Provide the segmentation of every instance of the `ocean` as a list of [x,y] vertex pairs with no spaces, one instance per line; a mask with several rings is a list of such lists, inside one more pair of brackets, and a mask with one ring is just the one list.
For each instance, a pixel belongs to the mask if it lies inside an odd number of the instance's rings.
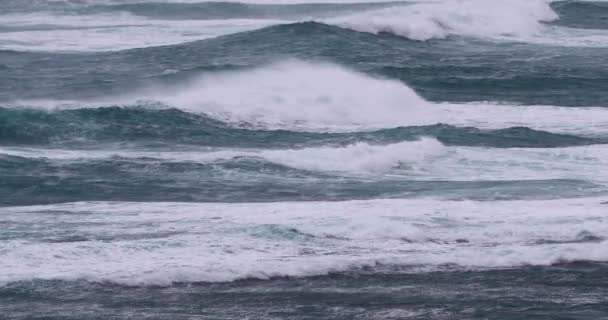
[[246,0],[242,2],[207,2],[203,0],[0,0],[0,319],[171,319],[608,319],[608,1],[492,0]]

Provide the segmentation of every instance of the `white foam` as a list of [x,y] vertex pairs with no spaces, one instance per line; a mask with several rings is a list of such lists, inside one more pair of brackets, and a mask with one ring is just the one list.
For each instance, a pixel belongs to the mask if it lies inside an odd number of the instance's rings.
[[372,145],[365,143],[359,143],[339,148],[326,147],[295,150],[288,150],[266,151],[261,152],[261,156],[267,160],[298,168],[321,171],[371,172],[376,172],[380,173],[389,171],[393,168],[403,165],[408,166],[416,166],[432,160],[445,152],[445,147],[435,139],[423,139],[419,141],[407,142],[385,145]]
[[[453,104],[432,104],[417,95],[410,87],[399,81],[376,78],[344,68],[335,64],[290,60],[255,69],[232,72],[223,72],[205,75],[177,90],[165,90],[157,88],[139,93],[133,99],[150,98],[187,111],[206,114],[224,121],[237,123],[244,122],[266,128],[314,131],[347,131],[442,123],[487,128],[501,128],[513,126],[525,126],[536,129],[581,134],[608,134],[608,108],[582,108],[539,106],[512,106],[487,103]],[[134,102],[122,99],[122,103],[128,104]]]
[[432,121],[434,116],[429,103],[420,97],[411,89],[398,81],[375,78],[329,63],[290,60],[255,69],[235,72],[224,72],[203,76],[181,89],[158,94],[156,89],[142,94],[172,106],[177,106],[188,111],[208,114],[226,121],[256,123],[278,128],[286,125],[290,127],[306,126],[327,127],[346,125],[391,123],[405,125]]
[[214,20],[154,20],[123,13],[88,15],[60,15],[47,13],[0,15],[0,24],[5,24],[14,27],[23,27],[45,25],[45,30],[29,30],[0,33],[0,49],[28,51],[107,51],[174,44],[216,37],[223,35],[251,30],[275,24],[286,23],[281,20],[248,19]]
[[417,40],[427,40],[433,38],[444,38],[450,35],[456,35],[480,37],[489,37],[509,35],[519,37],[534,35],[540,33],[542,29],[541,22],[555,20],[558,16],[545,1],[537,0],[493,1],[481,0],[464,0],[460,1],[445,1],[416,4],[366,12],[333,20],[334,23],[360,31],[376,33],[381,32],[388,32]]
[[[73,203],[60,205],[0,208],[0,220],[13,237],[0,242],[0,283],[37,279],[85,279],[93,281],[107,281],[125,284],[164,285],[174,282],[211,281],[229,281],[245,277],[265,278],[279,275],[300,276],[313,275],[382,263],[408,266],[424,266],[428,271],[445,264],[457,264],[466,268],[511,267],[531,264],[544,265],[564,260],[608,260],[605,240],[588,241],[608,234],[605,199],[588,198],[544,201],[475,202],[469,201],[442,201],[429,199],[328,202],[233,204],[137,203]],[[57,241],[69,237],[80,237],[90,241],[70,242]]]
[[[364,11],[326,19],[316,16],[306,18],[359,31],[374,33],[387,32],[416,40],[440,39],[453,35],[497,40],[520,41],[551,45],[604,47],[608,45],[608,32],[604,30],[575,29],[542,24],[559,18],[549,5],[549,1],[537,0],[490,1],[484,0],[452,0],[430,1],[404,1],[388,8]],[[254,19],[188,20],[173,20],[151,19],[124,13],[79,15],[38,12],[34,13],[0,15],[0,24],[23,27],[44,25],[50,30],[29,30],[0,33],[0,49],[32,51],[106,51],[175,44],[246,31],[273,25],[297,22],[302,19],[277,20]],[[274,4],[308,3],[300,0],[252,0],[245,3]],[[363,1],[348,0],[314,1],[314,3],[339,3],[386,2],[382,0]],[[79,5],[96,4],[125,3],[119,1],[84,1]],[[182,0],[166,2],[200,2],[197,0]],[[128,2],[147,2],[134,0]]]
[[152,108],[159,108],[158,102],[190,112],[207,115],[237,125],[244,123],[262,129],[286,129],[296,131],[312,131],[335,132],[370,130],[402,126],[432,125],[439,123],[488,129],[495,129],[518,126],[547,131],[580,135],[608,135],[608,107],[594,107],[521,106],[487,102],[461,104],[445,103],[430,103],[422,98],[403,82],[374,77],[333,64],[321,62],[307,62],[299,60],[289,60],[253,69],[205,74],[188,83],[181,84],[175,88],[157,87],[144,89],[124,97],[112,97],[96,101],[22,101],[14,103],[11,107],[18,108],[25,106],[50,110],[89,107],[94,108],[112,105],[148,105]]
[[216,149],[206,148],[196,151],[149,151],[105,150],[101,151],[89,150],[70,150],[0,147],[0,156],[7,155],[35,158],[47,158],[64,161],[84,161],[117,157],[135,160],[139,158],[157,159],[167,162],[181,162],[186,161],[205,163],[246,158],[256,158],[299,169],[346,174],[367,175],[381,178],[387,174],[394,178],[400,177],[418,180],[484,181],[513,180],[571,179],[584,180],[606,185],[608,180],[608,145],[600,145],[560,148],[497,148],[444,146],[435,139],[426,138],[421,140],[384,145],[371,145],[363,142],[342,147],[315,147],[296,149]]
[[126,159],[157,159],[167,162],[191,162],[208,163],[246,158],[260,159],[294,168],[319,171],[354,173],[386,173],[401,166],[405,166],[414,172],[416,168],[446,153],[447,148],[435,139],[425,138],[418,141],[410,141],[384,145],[373,145],[366,143],[357,143],[341,147],[315,147],[295,149],[259,149],[205,148],[195,151],[141,151],[119,150],[79,150],[45,149],[14,147],[0,147],[0,156],[4,155],[68,161],[76,161],[96,159],[106,159],[118,157]]
[[390,33],[415,40],[443,39],[449,36],[460,36],[496,40],[526,42],[549,45],[604,47],[608,45],[608,32],[604,30],[596,30],[567,28],[547,25],[542,22],[556,21],[559,17],[546,0],[522,0],[500,1],[474,0],[446,0],[442,1],[425,1],[408,5],[403,5],[387,8],[362,12],[320,21],[359,31],[377,34],[383,32]]
[[297,149],[278,149],[274,150],[258,149],[213,149],[209,148],[196,151],[176,151],[172,152],[156,151],[98,150],[77,150],[45,149],[14,147],[0,147],[0,157],[4,155],[70,161],[76,161],[96,159],[107,159],[117,157],[129,159],[159,159],[166,162],[183,161],[192,161],[202,163],[239,159],[246,157],[263,159],[275,163],[295,168],[319,171],[362,173],[385,173],[401,166],[405,166],[412,171],[416,168],[432,161],[445,153],[447,149],[435,139],[426,138],[421,140],[384,145],[371,145],[367,143],[358,143],[341,147],[316,147]]
[[557,133],[579,135],[603,135],[608,134],[608,107],[568,107],[533,105],[512,105],[488,102],[475,102],[463,104],[443,103],[435,104],[436,112],[439,116],[435,119],[438,122],[460,126],[469,126],[486,129],[497,129],[511,127],[527,127],[538,130],[543,130]]

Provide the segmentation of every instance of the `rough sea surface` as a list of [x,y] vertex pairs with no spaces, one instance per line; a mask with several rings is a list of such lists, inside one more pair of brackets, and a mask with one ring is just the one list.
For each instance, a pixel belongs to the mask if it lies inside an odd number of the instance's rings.
[[608,319],[608,1],[485,0],[387,1],[379,0],[248,0],[244,3],[189,0],[0,0],[0,319],[168,319]]

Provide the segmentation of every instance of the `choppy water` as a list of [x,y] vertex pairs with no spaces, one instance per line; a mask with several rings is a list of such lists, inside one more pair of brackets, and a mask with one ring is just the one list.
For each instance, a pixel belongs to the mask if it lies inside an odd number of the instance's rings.
[[403,1],[260,0],[243,3],[193,0],[5,0],[0,2],[0,319],[608,319],[608,3],[599,1],[477,0]]

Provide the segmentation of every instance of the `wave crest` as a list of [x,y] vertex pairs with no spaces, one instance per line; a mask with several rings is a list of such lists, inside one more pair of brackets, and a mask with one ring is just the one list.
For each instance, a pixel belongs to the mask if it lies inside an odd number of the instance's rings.
[[447,1],[428,3],[420,3],[364,12],[329,20],[333,24],[363,32],[378,33],[386,32],[416,40],[427,40],[435,38],[445,38],[452,35],[488,38],[511,36],[521,38],[535,35],[541,32],[543,22],[555,20],[558,16],[546,1],[538,0],[496,1],[474,0],[465,0],[463,1]]
[[430,104],[418,95],[409,87],[399,81],[375,78],[333,64],[317,62],[306,62],[298,60],[289,60],[262,68],[241,72],[228,72],[203,76],[174,92],[163,92],[161,97],[151,91],[148,95],[161,102],[192,112],[203,112],[227,122],[239,122],[258,123],[273,127],[297,127],[303,124],[308,126],[327,127],[363,124],[380,126],[387,125],[397,126],[424,123],[431,124],[435,117]]

